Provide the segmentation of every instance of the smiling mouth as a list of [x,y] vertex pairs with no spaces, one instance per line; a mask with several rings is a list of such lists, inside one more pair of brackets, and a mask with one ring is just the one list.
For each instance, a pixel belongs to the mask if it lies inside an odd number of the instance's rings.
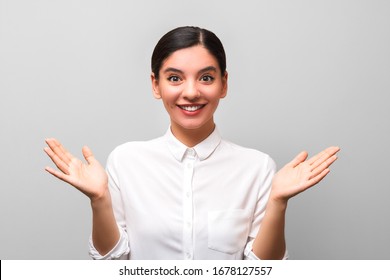
[[190,112],[194,112],[201,109],[207,105],[205,104],[201,104],[203,105],[177,105],[180,109]]

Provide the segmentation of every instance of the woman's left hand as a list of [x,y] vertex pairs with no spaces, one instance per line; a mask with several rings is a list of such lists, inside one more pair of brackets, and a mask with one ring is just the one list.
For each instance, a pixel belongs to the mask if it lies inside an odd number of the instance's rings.
[[329,167],[337,158],[336,153],[340,150],[339,147],[330,147],[307,160],[308,155],[307,152],[302,152],[296,156],[293,160],[277,172],[274,177],[272,183],[271,198],[279,201],[286,202],[292,197],[315,185],[319,182],[330,172]]

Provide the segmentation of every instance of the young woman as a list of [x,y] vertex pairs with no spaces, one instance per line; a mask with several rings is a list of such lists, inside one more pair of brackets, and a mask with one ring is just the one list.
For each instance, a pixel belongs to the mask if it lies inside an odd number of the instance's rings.
[[153,52],[151,81],[155,98],[161,99],[170,117],[170,126],[165,135],[152,141],[126,143],[116,148],[109,156],[106,170],[97,162],[88,146],[82,149],[86,163],[74,157],[55,139],[46,139],[48,146],[44,149],[59,170],[46,167],[48,172],[78,189],[90,198],[93,216],[93,226],[90,241],[90,255],[96,259],[287,259],[284,233],[286,206],[290,198],[316,184],[328,174],[330,165],[337,159],[338,147],[331,147],[307,160],[307,153],[303,152],[275,174],[275,164],[269,156],[259,151],[242,147],[222,139],[213,118],[220,99],[227,95],[228,81],[224,49],[219,39],[210,31],[196,27],[180,27],[169,32],[160,39]]

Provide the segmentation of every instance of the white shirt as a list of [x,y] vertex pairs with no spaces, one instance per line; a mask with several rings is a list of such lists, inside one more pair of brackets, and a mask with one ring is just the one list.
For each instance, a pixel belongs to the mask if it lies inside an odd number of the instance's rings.
[[115,217],[120,231],[120,239],[114,248],[103,257],[96,251],[90,237],[90,256],[95,259],[217,259],[223,260],[248,259],[257,259],[252,250],[252,243],[257,234],[264,215],[272,178],[275,172],[275,163],[269,156],[256,150],[245,148],[221,139],[217,129],[206,139],[192,148],[188,148],[173,136],[169,128],[165,135],[153,140],[141,142],[130,142],[117,147],[109,156],[107,164],[107,171],[109,178],[109,185]]

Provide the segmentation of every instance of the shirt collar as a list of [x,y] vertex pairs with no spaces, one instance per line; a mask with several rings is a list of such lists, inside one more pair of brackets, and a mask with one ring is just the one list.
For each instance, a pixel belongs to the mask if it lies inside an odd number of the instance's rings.
[[[204,140],[195,146],[193,148],[201,161],[207,159],[211,155],[221,142],[221,137],[219,132],[217,128],[215,127],[214,131]],[[172,133],[170,128],[166,131],[165,137],[167,141],[168,147],[173,156],[179,161],[182,161],[184,156],[186,152],[189,148],[178,140]]]

